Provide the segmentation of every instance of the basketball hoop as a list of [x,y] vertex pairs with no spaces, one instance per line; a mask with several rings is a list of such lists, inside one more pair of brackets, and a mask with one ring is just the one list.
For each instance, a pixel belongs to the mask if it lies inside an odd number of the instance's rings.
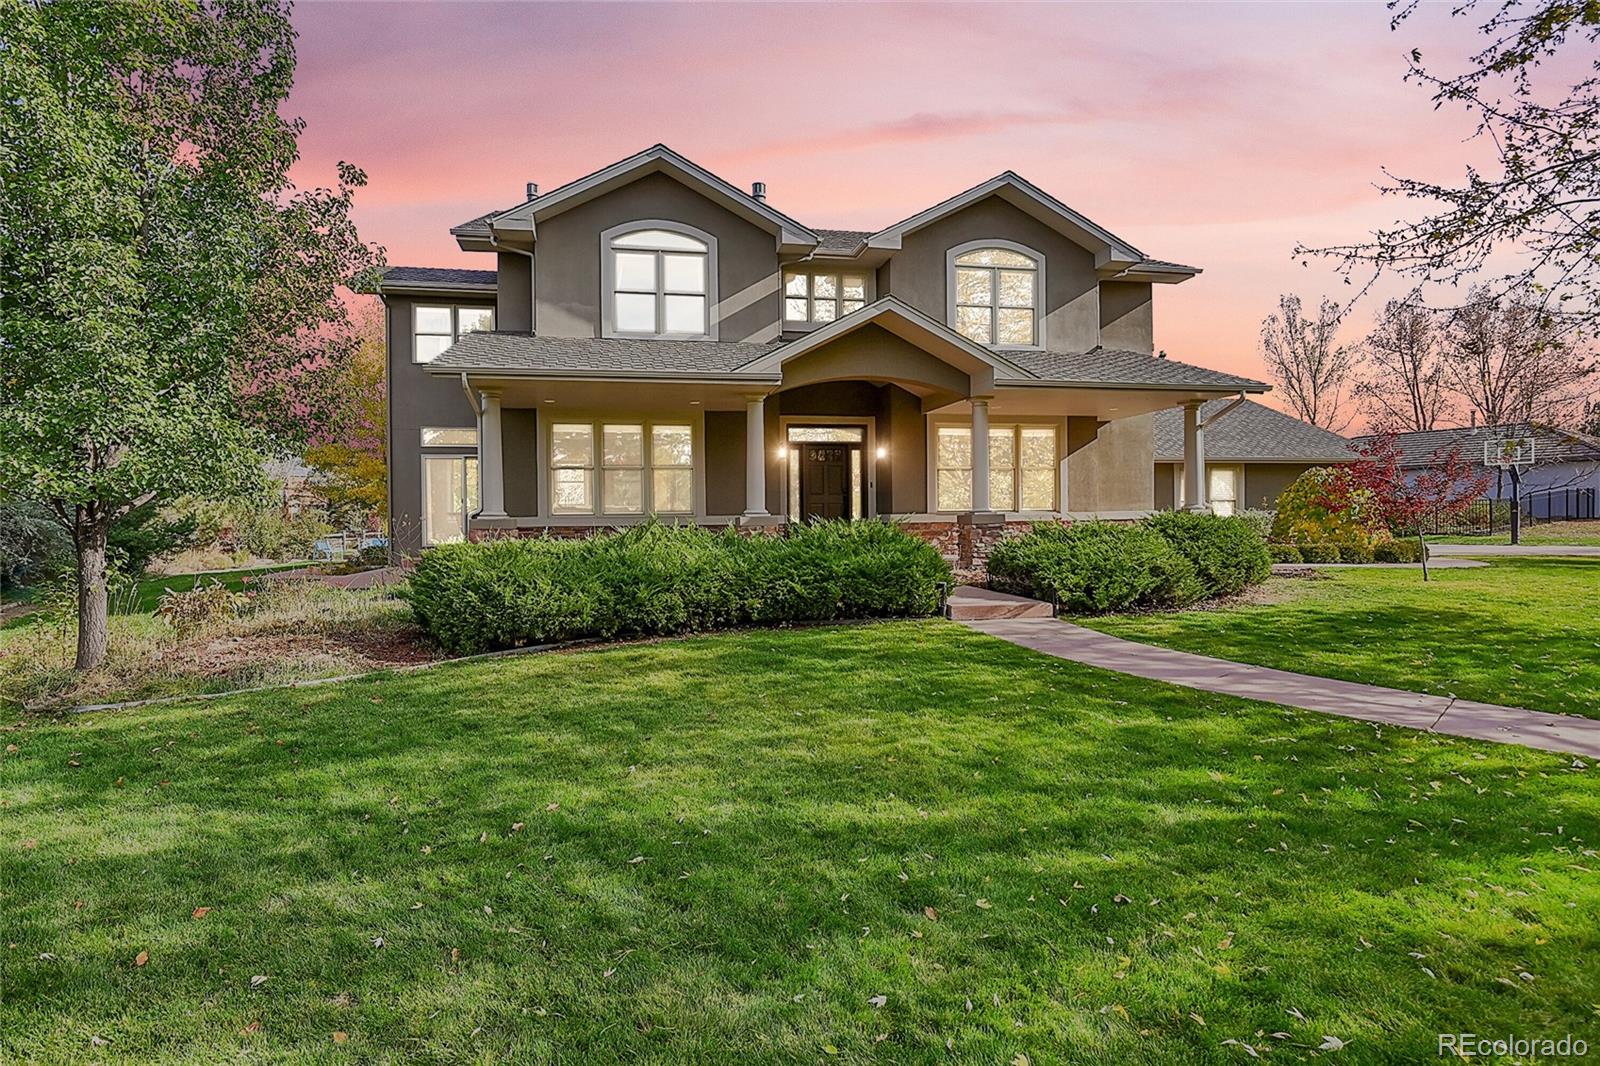
[[1535,446],[1532,437],[1506,437],[1493,440],[1487,440],[1484,444],[1484,465],[1488,467],[1507,468],[1518,470],[1534,464]]

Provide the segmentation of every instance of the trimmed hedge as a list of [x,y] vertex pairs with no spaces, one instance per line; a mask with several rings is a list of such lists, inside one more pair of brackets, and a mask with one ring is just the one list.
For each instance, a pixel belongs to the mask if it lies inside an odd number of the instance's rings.
[[1272,543],[1267,546],[1273,563],[1301,563],[1305,561],[1300,548],[1293,544],[1281,543]]
[[1189,512],[1164,512],[1151,517],[1143,524],[1158,534],[1193,564],[1208,596],[1236,595],[1250,585],[1260,583],[1270,575],[1271,559],[1264,536],[1250,519]]
[[1330,543],[1307,543],[1298,546],[1302,557],[1302,561],[1306,563],[1340,563],[1340,551],[1337,545]]
[[1381,563],[1415,563],[1420,561],[1422,552],[1418,542],[1413,539],[1396,539],[1375,546],[1373,553],[1374,560]]
[[1039,523],[1024,535],[1002,541],[993,548],[987,564],[991,588],[1059,603],[1061,608],[1076,613],[1097,613],[1143,607],[1182,607],[1202,599],[1206,591],[1194,565],[1154,530],[1141,525],[1116,525],[1099,521],[1069,525]]
[[423,554],[405,592],[418,623],[447,650],[463,654],[557,640],[661,635],[744,625],[875,617],[930,615],[938,609],[938,584],[950,581],[949,565],[928,543],[883,522],[832,522],[793,527],[787,536],[744,536],[731,529],[715,532],[691,526],[666,526],[652,521],[615,533],[602,533],[586,540],[512,539],[436,546]]
[[1349,564],[1369,564],[1375,561],[1374,550],[1372,546],[1358,542],[1351,542],[1338,544],[1339,562]]

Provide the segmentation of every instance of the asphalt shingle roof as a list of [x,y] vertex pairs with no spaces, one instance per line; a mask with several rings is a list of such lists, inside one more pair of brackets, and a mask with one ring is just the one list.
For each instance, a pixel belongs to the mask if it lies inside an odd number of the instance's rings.
[[[1463,427],[1404,433],[1394,435],[1401,452],[1401,465],[1405,467],[1432,466],[1437,458],[1458,449],[1462,459],[1470,463],[1482,465],[1485,443],[1511,437],[1529,437],[1533,438],[1535,463],[1600,461],[1600,439],[1583,434],[1565,431],[1554,427],[1529,423],[1519,423],[1490,427]],[[1359,443],[1370,441],[1372,436],[1354,438]]]
[[483,331],[465,335],[430,365],[437,370],[525,370],[555,372],[630,372],[694,374],[727,374],[780,346],[776,343],[763,344],[732,342],[663,341],[613,338],[565,338],[510,331]]
[[847,253],[854,250],[875,231],[865,231],[830,229],[816,229],[820,241],[817,249],[818,253]]
[[[741,376],[746,365],[784,346],[780,343],[661,341],[643,339],[550,337],[515,331],[483,331],[467,335],[432,362],[435,370],[515,370],[560,373],[603,373],[620,372]],[[1108,387],[1135,386],[1210,388],[1260,386],[1258,382],[1136,352],[1098,350],[1074,355],[1046,352],[1006,352],[1006,357],[1029,375],[1015,380]]]
[[492,270],[428,267],[392,266],[383,271],[383,283],[395,285],[415,284],[436,285],[467,285],[492,286],[496,284],[497,272]]
[[1259,381],[1133,351],[1098,348],[1075,354],[1046,351],[1006,350],[1000,355],[1043,381],[1105,386],[1117,385],[1261,389],[1267,387]]
[[[1356,458],[1350,442],[1341,436],[1261,404],[1247,400],[1205,430],[1205,451],[1209,459],[1241,461],[1346,461]],[[1179,409],[1165,409],[1154,415],[1154,457],[1157,462],[1181,462],[1183,458],[1183,412]],[[1201,409],[1201,421],[1214,415],[1231,401],[1219,399],[1205,403]]]

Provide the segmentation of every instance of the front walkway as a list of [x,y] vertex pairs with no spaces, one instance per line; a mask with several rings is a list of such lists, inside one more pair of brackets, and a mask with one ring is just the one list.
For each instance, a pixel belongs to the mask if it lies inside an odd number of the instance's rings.
[[966,621],[972,629],[1052,656],[1167,683],[1347,717],[1468,738],[1509,743],[1600,758],[1600,721],[1397,690],[1244,664],[1137,643],[1054,619],[1015,618]]
[[1540,545],[1532,544],[1510,545],[1480,544],[1441,544],[1429,543],[1430,556],[1473,556],[1490,557],[1494,556],[1525,557],[1600,557],[1600,546],[1566,545]]

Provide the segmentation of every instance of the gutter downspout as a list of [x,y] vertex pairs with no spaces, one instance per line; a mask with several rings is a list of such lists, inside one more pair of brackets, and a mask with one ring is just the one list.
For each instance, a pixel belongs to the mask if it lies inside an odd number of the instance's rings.
[[1202,422],[1199,428],[1204,429],[1219,421],[1243,403],[1247,398],[1245,393],[1242,389],[1238,395],[1223,408]]

